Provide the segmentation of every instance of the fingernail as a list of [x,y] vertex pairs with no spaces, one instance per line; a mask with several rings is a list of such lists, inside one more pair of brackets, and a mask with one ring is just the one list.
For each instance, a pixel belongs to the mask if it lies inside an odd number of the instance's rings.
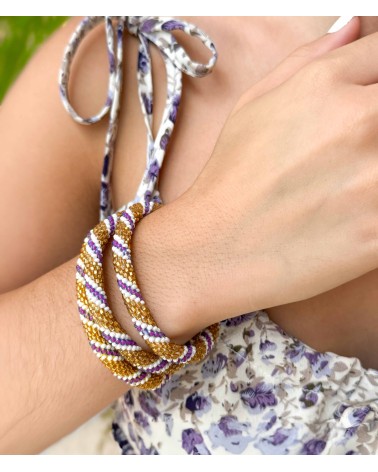
[[336,21],[336,22],[332,24],[330,28],[327,32],[328,33],[332,33],[336,32],[340,30],[354,18],[354,16],[340,16]]

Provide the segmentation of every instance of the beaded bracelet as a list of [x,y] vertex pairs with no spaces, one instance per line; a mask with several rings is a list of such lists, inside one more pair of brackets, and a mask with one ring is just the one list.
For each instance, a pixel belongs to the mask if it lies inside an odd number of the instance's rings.
[[112,246],[114,268],[117,275],[117,282],[129,314],[136,329],[156,355],[168,362],[182,364],[198,362],[211,350],[218,333],[218,324],[212,325],[183,345],[173,343],[158,327],[150,311],[147,307],[137,284],[136,277],[131,258],[131,241],[136,225],[142,217],[160,207],[159,203],[146,201],[144,205],[140,202],[133,204],[123,212],[116,225]]
[[[158,202],[146,201],[144,205],[140,202],[133,204],[122,211],[114,213],[96,225],[85,237],[76,266],[76,283],[78,310],[92,350],[103,363],[117,378],[139,388],[152,390],[160,386],[172,374],[187,364],[201,361],[213,347],[219,335],[219,324],[212,325],[196,335],[184,345],[175,344],[158,328],[140,293],[131,259],[131,238],[137,223],[145,216],[161,206]],[[104,287],[104,278],[102,265],[104,249],[112,238],[113,263],[117,276],[117,281],[125,304],[136,328],[153,352],[144,351],[120,326],[110,309]]]

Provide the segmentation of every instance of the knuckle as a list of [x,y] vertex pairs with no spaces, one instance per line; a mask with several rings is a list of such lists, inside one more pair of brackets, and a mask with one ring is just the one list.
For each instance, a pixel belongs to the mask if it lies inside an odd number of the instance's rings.
[[290,55],[291,57],[296,58],[310,58],[314,57],[315,53],[313,49],[310,45],[306,44],[295,49]]
[[354,89],[349,92],[347,97],[343,97],[340,104],[348,121],[345,125],[345,134],[358,146],[366,146],[376,143],[376,130],[378,123],[377,108],[373,101],[366,97],[354,86]]
[[302,74],[300,74],[304,83],[308,85],[311,90],[315,90],[324,87],[328,88],[340,81],[341,67],[339,58],[333,57],[328,57],[326,58],[322,57],[315,59],[301,69]]
[[249,103],[259,95],[259,83],[243,92],[239,97],[232,111],[232,114],[234,114],[243,107],[247,104]]
[[353,216],[354,226],[353,231],[358,247],[362,249],[363,253],[371,257],[375,257],[378,264],[378,194],[377,190],[378,180],[378,170],[371,166],[366,166],[360,172],[358,177],[354,179],[354,183],[349,188],[347,200],[350,202],[349,206],[349,215]]
[[366,218],[364,222],[359,224],[357,228],[357,242],[360,248],[371,257],[373,257],[378,261],[378,219],[370,217]]

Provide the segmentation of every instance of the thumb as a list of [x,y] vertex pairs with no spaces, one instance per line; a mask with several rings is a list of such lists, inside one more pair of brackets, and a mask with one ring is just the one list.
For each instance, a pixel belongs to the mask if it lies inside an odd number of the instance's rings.
[[[274,88],[287,80],[308,63],[330,51],[358,39],[360,34],[360,19],[356,16],[351,17],[341,17],[334,23],[326,34],[319,38],[309,43],[303,45],[294,50],[291,54],[282,61],[265,77],[245,92],[238,101],[231,114],[236,113],[243,105]],[[335,30],[340,24],[343,25],[340,29]]]

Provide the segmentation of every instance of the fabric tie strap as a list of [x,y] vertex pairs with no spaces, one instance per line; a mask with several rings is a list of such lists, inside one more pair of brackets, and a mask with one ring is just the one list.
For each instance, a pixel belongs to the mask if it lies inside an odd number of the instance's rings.
[[[104,160],[101,178],[100,209],[100,221],[113,213],[110,182],[111,177],[122,85],[123,42],[125,30],[139,39],[137,74],[139,98],[147,130],[147,151],[145,172],[134,199],[118,210],[123,210],[132,202],[137,203],[143,198],[145,202],[149,199],[162,203],[156,184],[167,146],[175,124],[182,91],[182,73],[195,77],[204,77],[212,71],[217,59],[217,53],[214,44],[207,34],[191,23],[164,16],[136,16],[124,17],[99,16],[95,17],[86,17],[75,30],[65,50],[59,76],[60,95],[65,108],[76,122],[86,125],[97,123],[109,112],[109,122],[105,140]],[[95,115],[85,118],[78,114],[69,101],[68,88],[69,77],[73,58],[82,40],[95,26],[105,22],[106,39],[109,62],[109,74],[108,91],[105,103],[101,110]],[[165,64],[167,77],[167,92],[166,103],[159,129],[155,138],[152,132],[153,104],[152,64],[149,49],[150,43],[154,44],[161,53]],[[176,39],[173,32],[178,30],[198,39],[211,51],[211,57],[206,65],[193,61]]]

